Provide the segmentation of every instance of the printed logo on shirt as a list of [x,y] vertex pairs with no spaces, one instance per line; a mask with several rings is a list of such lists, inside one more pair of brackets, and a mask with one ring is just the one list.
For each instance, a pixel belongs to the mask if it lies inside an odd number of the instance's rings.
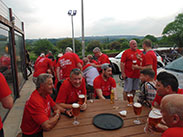
[[47,108],[46,106],[45,111],[46,115],[50,115],[48,114],[50,109],[51,109],[50,102],[48,102],[47,104]]
[[67,65],[71,65],[73,63],[68,59],[65,60],[64,58],[60,60],[60,66],[63,67]]

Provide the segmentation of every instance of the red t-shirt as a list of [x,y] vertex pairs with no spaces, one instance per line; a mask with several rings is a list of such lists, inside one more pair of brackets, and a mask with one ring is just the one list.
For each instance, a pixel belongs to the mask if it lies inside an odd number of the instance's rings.
[[[160,106],[161,101],[163,97],[158,95],[157,93],[152,103],[153,107],[155,102],[157,102]],[[177,94],[183,94],[183,89],[178,89]]]
[[174,127],[172,128],[168,128],[162,135],[162,137],[183,137],[183,133],[182,130],[183,132],[183,127]]
[[80,86],[80,87],[77,88],[72,85],[70,81],[70,78],[68,78],[65,80],[64,81],[59,90],[59,92],[56,99],[56,103],[61,103],[70,104],[78,102],[78,98],[79,94],[83,94],[86,95],[86,87],[84,78],[83,77],[82,82]]
[[61,57],[59,59],[57,65],[58,68],[59,66],[61,70],[62,68],[63,78],[64,79],[65,79],[70,76],[70,73],[72,69],[77,68],[78,68],[77,65],[77,64],[81,62],[81,61],[78,56],[77,54],[68,52],[66,53]]
[[[94,89],[101,89],[104,96],[109,96],[111,93],[111,89],[116,87],[116,83],[114,79],[111,77],[107,79],[109,80],[105,81],[103,80],[102,75],[100,75],[95,78],[93,83]],[[96,90],[95,92],[95,97],[96,95]]]
[[27,135],[31,135],[40,132],[42,129],[41,124],[48,120],[51,114],[51,109],[54,105],[55,107],[55,103],[50,96],[51,95],[47,95],[46,98],[43,98],[36,89],[31,95],[29,99],[26,103],[25,105],[23,117],[21,127],[23,133]]
[[44,57],[40,59],[39,60],[36,64],[34,70],[35,70],[33,76],[33,77],[37,77],[41,74],[43,73],[47,73],[47,70],[52,67],[52,60],[45,57]]
[[132,65],[134,60],[137,62],[134,64],[138,64],[136,65],[141,66],[141,62],[138,58],[137,60],[136,54],[142,55],[141,56],[141,57],[143,56],[142,51],[141,52],[138,48],[136,51],[130,50],[132,49],[127,49],[127,51],[126,49],[122,55],[121,60],[121,62],[125,63],[124,64],[124,71],[127,77],[130,78],[139,78],[140,74],[140,70],[136,69],[132,69]]
[[[110,65],[110,61],[107,55],[103,53],[102,54],[97,60],[97,65],[101,65],[105,63],[109,63]],[[97,68],[100,73],[101,69],[102,68]]]
[[144,56],[143,61],[143,66],[153,65],[152,66],[152,67],[155,73],[155,78],[156,80],[157,72],[157,58],[155,52],[152,50],[148,51]]
[[[0,75],[0,100],[3,99],[3,98],[8,96],[12,93],[7,83],[5,78],[1,72]],[[1,116],[0,118],[0,131],[2,129],[3,125],[1,121]]]

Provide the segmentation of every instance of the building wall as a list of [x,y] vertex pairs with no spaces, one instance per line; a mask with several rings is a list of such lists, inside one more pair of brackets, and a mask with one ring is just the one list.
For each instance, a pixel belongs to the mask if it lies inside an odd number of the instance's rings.
[[[12,91],[12,97],[13,97],[15,101],[19,96],[19,94],[20,90],[24,83],[27,77],[26,77],[25,56],[24,32],[23,24],[13,12],[12,14],[12,10],[5,5],[1,0],[0,2],[0,73],[2,73],[5,77],[9,86]],[[5,119],[6,115],[8,112],[8,110],[4,109],[0,102],[0,115],[2,119]]]

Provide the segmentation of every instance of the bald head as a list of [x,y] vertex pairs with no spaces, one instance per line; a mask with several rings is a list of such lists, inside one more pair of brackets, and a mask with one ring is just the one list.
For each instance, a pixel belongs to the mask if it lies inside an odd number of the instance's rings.
[[137,42],[135,40],[131,40],[129,43],[131,51],[132,50],[136,50],[137,48]]
[[179,94],[170,94],[163,97],[163,98],[161,102],[161,110],[163,114],[163,118],[169,127],[181,127],[179,126],[183,127],[183,100],[182,102],[183,98],[183,95]]

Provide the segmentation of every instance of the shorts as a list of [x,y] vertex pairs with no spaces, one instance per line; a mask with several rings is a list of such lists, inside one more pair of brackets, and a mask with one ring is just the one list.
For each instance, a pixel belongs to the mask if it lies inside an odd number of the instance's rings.
[[124,90],[125,92],[129,92],[133,90],[139,90],[140,79],[136,78],[126,78],[124,81]]

